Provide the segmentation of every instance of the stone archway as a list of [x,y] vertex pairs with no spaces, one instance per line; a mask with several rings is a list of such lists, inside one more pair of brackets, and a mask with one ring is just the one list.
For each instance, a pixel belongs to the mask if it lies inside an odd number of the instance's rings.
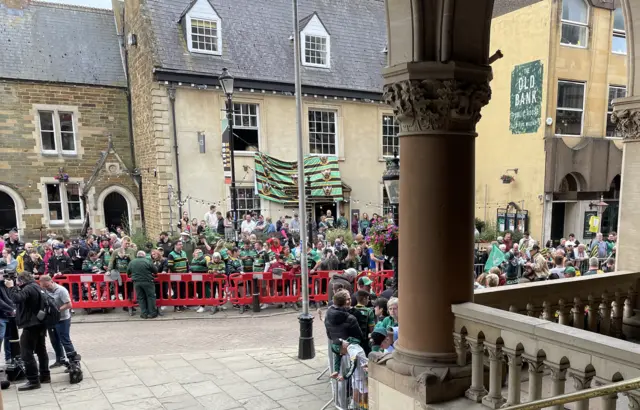
[[2,221],[0,224],[0,235],[8,232],[12,229],[17,229],[21,237],[24,233],[24,227],[23,214],[25,207],[24,201],[20,195],[10,187],[0,184],[0,218]]

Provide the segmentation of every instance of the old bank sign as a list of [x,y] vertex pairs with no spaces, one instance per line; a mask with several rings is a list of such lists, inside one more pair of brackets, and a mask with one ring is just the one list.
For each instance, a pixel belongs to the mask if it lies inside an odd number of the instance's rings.
[[543,66],[540,60],[535,61],[515,66],[512,72],[511,81],[510,114],[510,129],[513,134],[535,133],[539,128],[542,114],[541,112],[542,90]]

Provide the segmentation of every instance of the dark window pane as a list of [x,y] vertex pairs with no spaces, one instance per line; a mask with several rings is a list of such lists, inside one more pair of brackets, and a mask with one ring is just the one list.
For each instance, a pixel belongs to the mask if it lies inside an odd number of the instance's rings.
[[614,30],[618,30],[625,31],[623,12],[621,8],[618,8],[614,10],[614,24],[613,26]]
[[59,185],[48,184],[46,185],[47,193],[47,197],[48,201],[60,201],[60,196]]
[[42,147],[43,150],[56,150],[55,141],[55,136],[53,131],[41,131]]
[[49,203],[49,219],[52,220],[63,220],[62,208],[62,204],[60,203]]
[[570,111],[557,109],[555,134],[560,135],[581,135],[582,127],[582,111]]
[[66,185],[67,199],[69,201],[80,201],[79,186],[78,184],[73,184],[67,183]]
[[45,130],[52,131],[54,130],[53,119],[53,112],[47,111],[41,111],[43,112],[39,112],[40,122],[40,126],[41,130]]
[[62,144],[62,150],[65,151],[74,151],[75,149],[74,133],[63,133],[61,134]]
[[587,15],[588,9],[587,5],[584,0],[562,0],[562,19],[576,22],[587,23]]
[[73,118],[72,113],[59,113],[60,126],[60,130],[63,132],[73,132]]
[[81,208],[81,204],[77,202],[70,202],[68,204],[69,220],[78,220],[82,219]]
[[557,108],[566,108],[583,109],[584,95],[584,84],[579,83],[559,82],[558,85],[558,93]]
[[580,26],[567,23],[562,23],[561,43],[570,45],[579,46],[583,47],[586,46],[587,32],[587,28],[584,26]]

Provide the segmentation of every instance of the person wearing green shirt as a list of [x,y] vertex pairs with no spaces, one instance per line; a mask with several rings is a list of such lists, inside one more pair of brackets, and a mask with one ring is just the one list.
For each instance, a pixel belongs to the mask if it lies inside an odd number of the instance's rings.
[[371,352],[377,352],[381,353],[391,345],[390,340],[387,329],[379,322],[374,328],[371,334],[370,340],[371,342]]
[[183,244],[183,250],[186,254],[187,258],[187,260],[191,260],[193,256],[194,252],[196,248],[196,244],[194,240],[192,238],[189,232],[186,231],[181,233],[181,240]]
[[310,246],[308,246],[308,265],[311,272],[315,272],[320,265],[321,259],[322,249],[323,245],[321,241],[318,241],[316,250]]
[[88,258],[83,261],[82,267],[82,271],[86,273],[100,273],[103,271],[102,260],[98,257],[96,252],[90,251],[88,255]]
[[327,210],[325,221],[326,224],[328,229],[333,229],[335,225],[335,221],[333,216],[331,210]]
[[360,233],[365,236],[370,225],[370,222],[367,213],[363,213],[361,218],[359,221],[359,227]]
[[[189,270],[189,263],[187,255],[183,248],[183,242],[180,240],[175,242],[174,250],[170,252],[167,261],[168,268],[170,273],[187,273]],[[186,283],[182,282],[179,283],[171,282],[171,286],[175,297],[179,296],[183,300],[186,296]],[[173,311],[179,312],[185,309],[185,307],[175,306]]]
[[345,213],[341,211],[340,216],[337,221],[337,227],[340,229],[348,229],[349,225],[348,221],[345,216]]
[[156,301],[154,281],[154,276],[157,272],[157,270],[151,261],[147,260],[145,251],[139,251],[136,258],[127,266],[127,273],[131,278],[133,282],[138,301],[141,311],[140,317],[144,319],[151,319],[155,318],[160,314],[156,307]]
[[239,249],[236,247],[234,247],[231,252],[231,255],[228,264],[227,263],[228,268],[228,272],[229,274],[236,273],[243,273],[242,267],[243,268],[242,262],[239,258]]
[[256,255],[253,261],[253,272],[264,272],[265,268],[265,256],[266,254],[260,241],[258,241],[254,244],[255,250]]
[[371,351],[368,340],[368,335],[374,330],[375,319],[373,309],[366,306],[369,304],[369,292],[362,290],[356,291],[357,304],[350,309],[350,313],[357,319],[359,326],[364,337],[360,344],[366,355]]
[[201,249],[196,249],[194,252],[193,259],[191,260],[190,267],[191,272],[198,273],[203,273],[208,271],[208,262]]
[[243,248],[240,252],[240,259],[243,265],[243,271],[246,273],[253,272],[253,267],[254,261],[257,256],[256,252],[253,248],[249,240],[245,240]]
[[387,303],[388,313],[389,311],[389,316],[385,317],[379,324],[384,327],[384,329],[395,327],[399,325],[398,320],[398,298],[392,297]]
[[208,271],[209,273],[220,274],[226,274],[226,264],[222,261],[220,253],[216,252],[214,252],[212,259],[209,263],[208,266]]

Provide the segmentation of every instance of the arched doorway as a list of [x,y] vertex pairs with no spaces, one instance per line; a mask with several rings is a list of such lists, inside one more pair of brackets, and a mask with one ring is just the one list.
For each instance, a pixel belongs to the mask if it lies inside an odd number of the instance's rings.
[[105,225],[110,231],[115,232],[115,228],[118,226],[124,227],[125,226],[129,226],[130,217],[129,212],[129,207],[127,201],[124,196],[115,191],[110,193],[105,197],[103,205],[105,221]]
[[17,229],[16,206],[14,201],[8,193],[0,191],[0,235],[8,232],[13,229]]

